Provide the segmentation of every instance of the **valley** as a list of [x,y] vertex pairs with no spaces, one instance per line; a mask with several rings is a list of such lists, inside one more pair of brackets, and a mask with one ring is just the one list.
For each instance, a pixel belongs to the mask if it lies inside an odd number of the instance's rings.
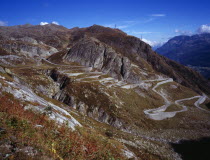
[[[8,27],[7,32],[0,32],[6,38],[14,37],[11,44],[6,45],[1,41],[3,47],[0,53],[0,96],[1,108],[0,150],[2,150],[1,158],[22,157],[60,159],[104,159],[141,159],[145,160],[182,159],[181,155],[175,151],[172,144],[178,144],[183,140],[194,140],[210,136],[209,110],[207,106],[209,102],[210,87],[207,81],[196,72],[188,68],[155,53],[150,46],[135,37],[130,36],[119,30],[96,25],[86,28],[78,28],[73,30],[50,24],[45,26],[19,26],[19,33]],[[62,36],[55,39],[61,45],[57,46],[55,42],[51,44],[43,34],[45,30],[56,37],[57,33]],[[37,43],[34,49],[21,46],[13,47],[17,40],[23,42],[28,41],[24,45],[32,46],[36,39]],[[15,36],[26,36],[24,30],[30,30],[27,36],[33,38],[28,42],[29,38],[16,39]],[[37,51],[44,46],[46,50],[37,55]],[[42,34],[35,34],[38,30]],[[14,134],[13,138],[10,133]]]

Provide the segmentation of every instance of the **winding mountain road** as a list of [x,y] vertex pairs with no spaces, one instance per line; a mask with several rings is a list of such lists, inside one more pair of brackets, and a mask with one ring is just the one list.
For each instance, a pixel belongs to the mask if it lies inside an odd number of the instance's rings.
[[[171,78],[158,78],[160,79],[146,80],[142,81],[142,83],[153,82],[158,82],[152,89],[155,93],[162,97],[164,101],[164,105],[163,105],[160,107],[153,109],[149,109],[144,111],[144,112],[150,119],[157,120],[163,120],[165,119],[174,117],[177,113],[184,112],[188,110],[187,106],[181,104],[181,102],[190,100],[198,98],[198,100],[193,104],[199,109],[210,113],[210,111],[204,109],[200,107],[201,104],[205,102],[205,101],[208,97],[207,96],[203,94],[202,96],[196,96],[188,98],[181,99],[177,100],[174,102],[173,103],[168,100],[167,96],[162,93],[157,91],[156,89],[160,86],[164,84],[173,82],[173,79]],[[142,84],[128,84],[124,82],[116,80],[115,79],[110,77],[106,78],[99,79],[100,76],[104,74],[101,72],[91,72],[91,70],[87,70],[89,71],[85,72],[86,76],[82,78],[76,79],[79,81],[83,81],[83,79],[90,79],[89,82],[92,81],[98,81],[104,85],[105,85],[108,87],[117,86],[121,88],[128,89],[136,88],[137,87],[141,85]],[[167,108],[171,106],[173,104],[174,104],[183,108],[182,109],[177,111],[167,112],[166,113]],[[66,75],[71,76],[76,76],[84,73],[69,73]],[[56,65],[60,65],[51,62],[43,59],[45,61],[51,64]],[[81,66],[73,66],[75,67],[82,68]],[[112,83],[108,85],[107,84],[107,83]],[[92,76],[94,75],[92,74],[98,74],[96,75]],[[62,66],[66,66],[68,65],[64,65]]]
[[200,104],[204,103],[205,101],[208,97],[204,94],[203,95],[199,97],[199,98],[194,104],[195,106],[201,110],[205,111],[206,112],[210,113],[210,111],[204,109],[200,107]]
[[[210,113],[210,111],[208,111],[200,107],[200,104],[204,103],[207,98],[207,96],[203,94],[202,96],[196,96],[188,98],[186,98],[178,100],[175,101],[174,104],[175,104],[182,107],[182,109],[178,111],[169,112],[165,112],[168,107],[174,103],[171,102],[169,101],[165,95],[157,91],[156,88],[164,84],[168,83],[173,82],[173,79],[169,78],[168,79],[164,79],[163,81],[157,83],[152,89],[153,91],[164,99],[165,104],[163,106],[153,109],[149,109],[144,111],[144,112],[150,119],[157,120],[163,120],[167,118],[171,118],[175,116],[177,113],[184,112],[188,110],[186,105],[180,104],[180,102],[190,100],[197,98],[199,98],[194,104],[196,107],[202,110]],[[155,81],[159,81],[161,80],[157,80]]]

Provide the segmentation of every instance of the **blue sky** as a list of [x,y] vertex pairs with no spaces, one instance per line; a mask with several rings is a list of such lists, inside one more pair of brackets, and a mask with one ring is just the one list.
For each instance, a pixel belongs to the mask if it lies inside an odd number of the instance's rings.
[[118,28],[132,35],[152,41],[163,42],[176,35],[185,33],[194,33],[202,25],[210,24],[210,1],[204,0],[175,0],[177,1],[169,0],[0,0],[0,25],[7,25],[9,26],[30,23],[31,24],[40,24],[40,22],[50,22],[55,21],[68,28],[77,27],[85,27],[97,24],[112,27],[116,24]]

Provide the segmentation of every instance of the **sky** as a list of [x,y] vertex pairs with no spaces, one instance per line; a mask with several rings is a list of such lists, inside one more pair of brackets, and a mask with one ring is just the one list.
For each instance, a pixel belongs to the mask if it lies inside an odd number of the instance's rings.
[[35,25],[51,23],[62,25],[68,28],[79,27],[87,27],[96,24],[114,28],[115,26],[130,35],[133,35],[143,39],[152,45],[159,44],[165,42],[169,39],[177,35],[186,34],[193,34],[205,32],[210,32],[210,1],[206,0],[0,0],[0,26],[8,26],[19,25],[29,23]]

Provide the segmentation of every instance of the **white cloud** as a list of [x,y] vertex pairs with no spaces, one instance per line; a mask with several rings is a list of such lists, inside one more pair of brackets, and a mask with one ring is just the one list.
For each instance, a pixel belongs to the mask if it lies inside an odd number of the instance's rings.
[[176,33],[180,33],[181,30],[177,29],[176,28],[174,32]]
[[1,21],[0,22],[0,26],[7,26],[7,22]]
[[53,21],[52,24],[59,25],[59,23],[55,21]]
[[40,22],[40,25],[46,25],[50,23],[47,22]]
[[158,19],[161,17],[165,17],[167,15],[163,14],[151,14],[153,15],[149,15],[149,17],[143,21],[140,22],[142,23],[148,23]]
[[165,14],[153,14],[150,16],[157,17],[165,17],[167,15]]
[[143,23],[147,23],[151,22],[155,20],[155,18],[151,18],[147,19],[141,22]]
[[186,31],[177,29],[176,28],[174,32],[177,34],[186,35],[191,35],[194,34],[190,31]]
[[153,46],[158,42],[154,41],[152,41],[142,38],[144,39],[140,39],[151,46]]
[[152,41],[142,38],[144,39],[140,39],[143,41],[153,47],[153,48],[156,47],[156,48],[161,46],[166,42],[162,42]]
[[[40,22],[40,25],[46,25],[50,23],[47,22]],[[52,21],[51,24],[59,25],[59,23],[55,21]]]
[[210,33],[210,26],[208,25],[201,25],[197,31],[197,32],[201,34],[204,33]]

